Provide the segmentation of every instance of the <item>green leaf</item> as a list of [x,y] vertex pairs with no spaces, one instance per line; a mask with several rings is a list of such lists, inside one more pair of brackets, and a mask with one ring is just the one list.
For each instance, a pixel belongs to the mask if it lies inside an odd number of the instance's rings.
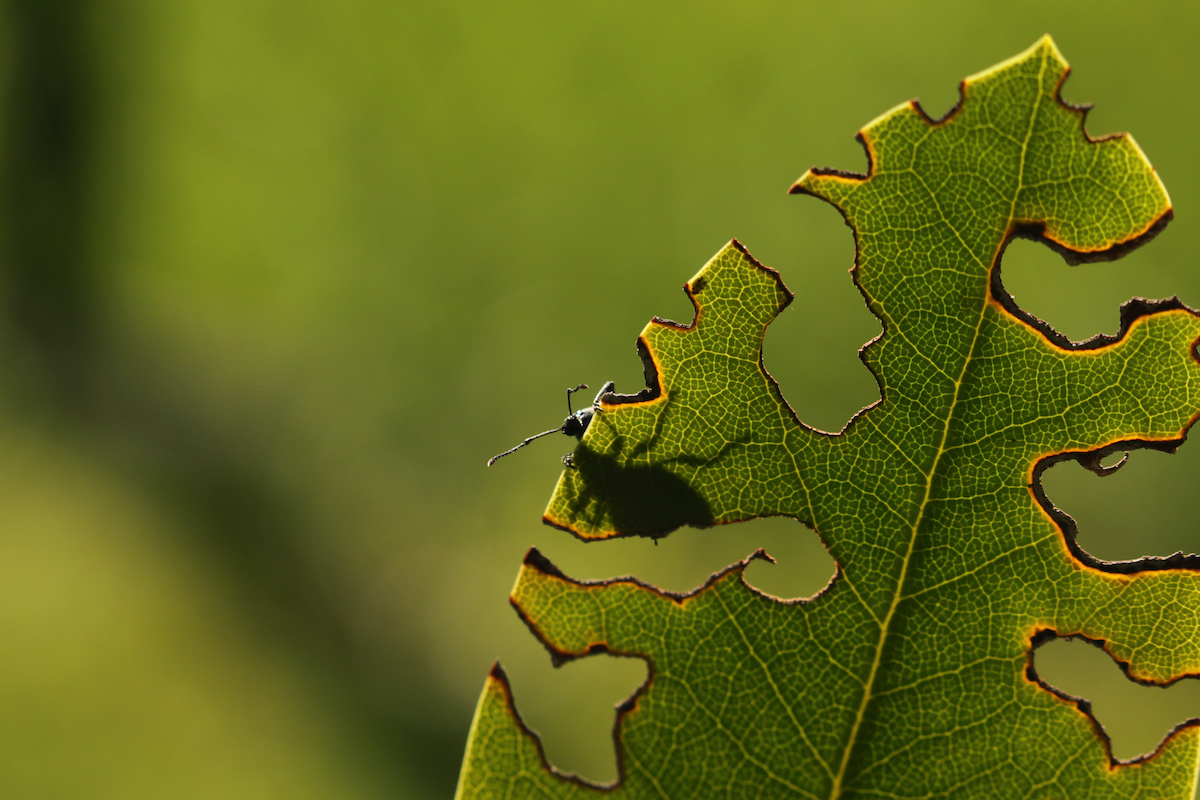
[[[660,536],[681,525],[709,525],[786,514],[815,529],[839,565],[834,581],[810,601],[784,603],[745,584],[742,561],[684,597],[626,579],[590,584],[570,580],[535,552],[526,559],[511,600],[557,660],[604,652],[646,659],[651,677],[618,714],[616,734],[621,778],[610,792],[635,798],[798,797],[1190,798],[1200,747],[1200,720],[1182,724],[1147,759],[1118,763],[1085,705],[1039,682],[1030,661],[1034,646],[1049,636],[1081,635],[1101,643],[1135,680],[1165,684],[1200,671],[1200,562],[1192,556],[1104,564],[1075,545],[1073,525],[1040,491],[1039,472],[1057,459],[1074,458],[1100,471],[1099,456],[1130,447],[1176,448],[1200,410],[1199,317],[1177,301],[1132,301],[1123,308],[1120,334],[1074,344],[1017,308],[1000,283],[1000,256],[1012,236],[1038,237],[1073,263],[1116,258],[1154,236],[1172,216],[1166,191],[1132,137],[1088,138],[1083,113],[1058,99],[1068,67],[1048,36],[1019,56],[963,81],[959,106],[935,122],[914,101],[884,114],[859,132],[871,162],[868,176],[810,169],[792,189],[833,203],[853,230],[858,248],[854,278],[884,332],[861,353],[880,385],[881,398],[835,435],[811,429],[798,420],[760,361],[764,329],[792,298],[776,273],[758,263],[734,241],[687,284],[697,312],[689,327],[654,319],[640,339],[651,387],[639,397],[607,396],[554,493],[545,520],[588,540],[627,535]],[[459,797],[568,797],[602,790],[548,768],[535,737],[520,724],[498,668],[485,687],[465,759]]]

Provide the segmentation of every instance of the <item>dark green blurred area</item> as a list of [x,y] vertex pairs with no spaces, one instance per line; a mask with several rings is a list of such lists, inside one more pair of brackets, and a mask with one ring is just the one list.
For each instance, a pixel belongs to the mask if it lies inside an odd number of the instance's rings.
[[[1200,16],[1188,3],[861,3],[403,2],[25,0],[5,4],[0,51],[4,109],[0,168],[0,796],[30,798],[437,798],[451,795],[474,703],[491,660],[502,658],[530,724],[543,731],[554,763],[599,779],[614,777],[610,708],[645,677],[640,662],[596,657],[555,670],[505,600],[526,547],[536,545],[573,576],[596,579],[629,572],[680,590],[763,544],[781,564],[755,564],[750,580],[782,596],[811,595],[833,570],[811,531],[780,520],[643,541],[581,545],[538,519],[571,442],[549,438],[486,470],[485,458],[562,420],[564,386],[614,379],[623,391],[642,385],[634,339],[651,315],[690,319],[681,285],[731,236],[780,272],[798,299],[769,332],[765,361],[804,420],[834,430],[878,395],[854,351],[879,330],[849,280],[853,240],[834,209],[784,192],[807,166],[865,167],[852,133],[875,116],[915,95],[937,116],[957,99],[957,81],[1052,34],[1076,71],[1063,94],[1073,102],[1097,102],[1089,131],[1132,130],[1171,191],[1178,218],[1155,243],[1118,263],[1072,268],[1032,243],[1012,246],[1003,273],[1017,301],[1077,339],[1116,328],[1118,304],[1132,295],[1179,297],[1200,307],[1200,151],[1197,147]],[[1102,480],[1069,463],[1047,473],[1048,495],[1080,521],[1082,545],[1104,559],[1200,550],[1196,494],[1200,452],[1137,453],[1118,475]],[[1200,687],[1189,681],[1166,691],[1131,685],[1100,651],[1058,642],[1038,654],[1044,677],[1091,699],[1123,758],[1151,749],[1172,724],[1200,713]]]

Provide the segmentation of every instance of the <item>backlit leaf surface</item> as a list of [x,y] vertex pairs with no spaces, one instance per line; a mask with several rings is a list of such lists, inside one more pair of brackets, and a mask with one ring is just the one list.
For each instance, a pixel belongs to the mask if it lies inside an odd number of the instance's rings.
[[586,539],[664,534],[681,525],[712,525],[786,514],[815,529],[839,565],[834,581],[810,601],[784,603],[748,587],[738,563],[687,596],[672,595],[630,579],[585,584],[568,579],[535,551],[528,556],[511,598],[518,611],[557,659],[604,652],[646,659],[649,681],[619,711],[616,733],[620,779],[606,788],[553,772],[515,713],[506,680],[497,666],[484,689],[458,788],[462,798],[571,797],[606,793],[637,798],[1131,798],[1188,798],[1193,791],[1200,727],[1180,725],[1151,758],[1119,764],[1084,707],[1039,683],[1029,661],[1034,644],[1050,635],[1082,635],[1101,642],[1133,679],[1163,684],[1200,671],[1200,563],[1180,557],[1108,565],[1077,548],[1072,525],[1041,493],[1037,476],[1055,458],[1073,457],[1099,468],[1098,454],[1135,446],[1176,447],[1200,410],[1199,317],[1176,301],[1129,303],[1118,336],[1073,344],[1019,310],[1000,285],[999,258],[1015,234],[1040,238],[1074,262],[1115,258],[1153,237],[1171,217],[1170,201],[1150,164],[1128,135],[1092,140],[1084,133],[1083,113],[1058,99],[1067,66],[1049,37],[1021,55],[964,81],[960,104],[944,120],[932,121],[913,103],[902,104],[860,132],[871,163],[867,176],[811,169],[792,188],[835,204],[853,230],[858,248],[854,278],[884,331],[861,355],[879,382],[882,399],[833,435],[799,421],[760,362],[764,329],[792,298],[777,273],[757,263],[737,241],[721,250],[686,286],[697,312],[687,327],[655,319],[640,337],[651,388],[636,397],[608,396],[555,490],[545,520]]

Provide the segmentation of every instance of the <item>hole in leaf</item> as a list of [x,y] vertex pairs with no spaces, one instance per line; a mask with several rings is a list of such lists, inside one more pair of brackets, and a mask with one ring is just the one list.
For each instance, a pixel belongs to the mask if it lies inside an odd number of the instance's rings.
[[[1195,488],[1200,482],[1200,444],[1186,441],[1174,455],[1149,449],[1131,450],[1127,463],[1113,474],[1101,478],[1072,460],[1057,463],[1042,475],[1042,486],[1050,501],[1074,519],[1078,529],[1077,541],[1080,547],[1095,557],[1106,561],[1129,560],[1149,555],[1166,556],[1178,551],[1189,553],[1200,551],[1200,521],[1195,512]],[[1104,465],[1115,463],[1123,454],[1117,453],[1103,460]]]
[[1165,688],[1139,684],[1127,678],[1121,669],[1103,650],[1083,640],[1056,638],[1037,648],[1033,656],[1035,669],[1041,680],[1067,694],[1089,700],[1092,705],[1092,713],[1110,736],[1114,758],[1125,760],[1153,751],[1171,728],[1189,718],[1200,716],[1200,681],[1184,680]]
[[682,528],[657,542],[637,537],[590,543],[548,537],[537,546],[568,575],[578,579],[601,579],[630,574],[665,591],[686,592],[702,585],[710,575],[744,558],[761,546],[777,561],[776,565],[757,560],[748,567],[746,576],[749,583],[765,593],[784,599],[808,597],[820,591],[831,579],[835,571],[835,562],[814,532],[791,518],[776,517],[702,529]]
[[755,543],[753,547],[762,547],[776,560],[774,564],[757,560],[748,566],[745,575],[747,582],[760,591],[784,600],[811,597],[825,587],[833,577],[836,567],[834,560],[813,532],[791,518],[773,518],[733,526],[748,528],[743,537]]
[[1004,286],[1019,307],[1074,341],[1083,341],[1098,333],[1115,334],[1119,331],[1119,307],[1133,297],[1162,298],[1176,294],[1179,288],[1177,277],[1172,281],[1166,270],[1158,268],[1151,249],[1139,249],[1116,261],[1069,266],[1062,257],[1041,243],[1023,239],[1014,239],[1003,254],[1001,278]]
[[[870,311],[848,271],[853,262],[852,240],[840,218],[829,213],[805,219],[814,229],[805,241],[830,244],[825,253],[812,246],[801,255],[800,266],[780,270],[787,285],[795,295],[793,302],[766,329],[763,358],[764,366],[779,384],[784,397],[805,424],[824,431],[839,432],[856,412],[879,400],[879,385],[858,356],[859,349],[882,331],[879,321]],[[842,259],[831,255],[845,252],[832,245],[834,241],[852,244]]]
[[[564,573],[578,580],[595,580],[630,574],[663,590],[685,592],[702,585],[709,576],[762,547],[776,559],[776,565],[757,560],[746,569],[747,581],[759,590],[782,599],[811,597],[827,585],[835,573],[835,563],[814,532],[792,519],[777,517],[703,529],[683,528],[657,542],[639,537],[588,543],[563,537],[561,532],[546,529],[546,537],[536,544]],[[600,654],[570,661],[556,670],[542,648],[530,639],[530,648],[537,647],[536,657],[507,665],[517,707],[527,725],[541,735],[547,758],[556,767],[601,783],[617,778],[612,732],[615,706],[632,694],[647,678],[647,665],[641,659]]]
[[509,673],[517,708],[526,724],[540,735],[547,759],[554,767],[599,782],[609,782],[618,778],[615,745],[612,736],[616,706],[634,693],[647,677],[647,664],[642,659],[599,654],[568,662],[555,669],[547,656],[522,666],[517,674]]

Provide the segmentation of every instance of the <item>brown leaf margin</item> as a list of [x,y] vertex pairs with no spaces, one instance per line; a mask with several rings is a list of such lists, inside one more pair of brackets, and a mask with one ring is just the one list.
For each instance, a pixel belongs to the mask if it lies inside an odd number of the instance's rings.
[[[1068,265],[1115,261],[1155,239],[1175,217],[1168,198],[1168,208],[1135,235],[1095,250],[1075,250],[1047,235],[1044,222],[1014,221],[994,255],[989,268],[989,299],[1014,320],[1037,332],[1050,344],[1064,351],[1073,352],[1101,349],[1122,342],[1135,322],[1143,317],[1177,309],[1200,317],[1200,312],[1181,302],[1176,295],[1159,301],[1136,297],[1120,305],[1120,323],[1117,335],[1097,334],[1082,342],[1073,341],[1044,321],[1021,308],[1002,283],[1002,257],[1013,240],[1019,237],[1044,244],[1063,257]],[[1084,551],[1077,541],[1076,522],[1047,498],[1040,482],[1044,471],[1061,460],[1072,459],[1100,474],[1113,474],[1120,465],[1100,469],[1098,460],[1114,452],[1148,448],[1173,453],[1185,442],[1190,429],[1200,417],[1198,413],[1187,425],[1181,438],[1162,440],[1123,439],[1089,451],[1048,453],[1036,461],[1028,482],[1037,502],[1059,527],[1070,554],[1084,565],[1104,572],[1123,574],[1168,569],[1200,570],[1200,555],[1178,553],[1165,557],[1149,556],[1126,561],[1103,561]],[[1053,90],[1053,100],[1062,108],[1077,116],[1084,141],[1093,145],[1128,137],[1128,133],[1116,132],[1093,138],[1086,129],[1086,121],[1093,104],[1073,104],[1062,99],[1062,88],[1073,69],[1068,65]],[[823,167],[812,167],[811,174],[864,181],[873,177],[876,160],[869,135],[864,128],[854,135],[866,154],[867,173],[858,173]],[[959,98],[941,118],[933,119],[915,98],[907,105],[932,128],[946,125],[958,115],[967,98],[969,77],[959,82]],[[878,317],[883,331],[859,349],[859,355],[878,384],[882,398],[854,415],[843,431],[859,417],[883,401],[886,390],[864,357],[866,350],[887,335],[887,323]],[[851,276],[869,309],[870,300],[856,278],[861,250],[856,229],[841,209],[833,204],[854,236],[855,254]],[[803,176],[789,188],[788,194],[806,194],[829,203],[801,186]],[[1200,364],[1200,338],[1191,347],[1192,356]]]
[[[768,388],[772,395],[788,413],[795,424],[818,435],[832,437],[841,435],[865,412],[883,402],[883,391],[878,376],[873,373],[881,398],[857,411],[838,433],[820,430],[804,422],[784,395],[779,384],[764,364],[764,343],[770,324],[791,305],[796,296],[785,284],[779,271],[762,263],[751,254],[746,246],[734,237],[726,246],[733,246],[753,267],[762,271],[775,281],[785,298],[775,317],[764,325],[758,344],[757,366],[768,382]],[[643,330],[635,342],[637,353],[642,362],[646,387],[634,394],[607,393],[601,397],[601,411],[626,405],[646,404],[664,399],[659,364]],[[701,274],[686,282],[682,287],[693,307],[693,319],[686,324],[658,316],[653,317],[647,327],[669,328],[677,331],[690,332],[696,329],[704,312],[697,295],[703,291],[707,281]],[[617,533],[600,538],[583,536],[568,523],[545,513],[541,519],[544,524],[570,534],[583,542],[609,541],[616,539],[638,537],[659,539],[686,525],[682,524],[652,532]],[[798,518],[788,516],[818,535],[823,547],[828,548],[818,529]],[[703,527],[737,524],[751,520],[717,521]],[[865,349],[883,336],[882,332],[858,349],[860,360]]]
[[1168,731],[1153,751],[1128,759],[1118,759],[1113,755],[1111,738],[1094,713],[1090,700],[1072,695],[1044,681],[1037,673],[1034,662],[1036,650],[1050,641],[1058,639],[1067,640],[1080,639],[1101,649],[1116,662],[1128,679],[1144,686],[1166,688],[1187,675],[1166,683],[1157,683],[1136,678],[1129,674],[1129,663],[1115,658],[1109,650],[1107,641],[1076,634],[1061,636],[1052,629],[1038,628],[1029,638],[1025,676],[1027,680],[1047,691],[1066,704],[1073,706],[1086,717],[1097,737],[1101,740],[1110,768],[1137,766],[1150,761],[1164,751],[1175,738],[1188,729],[1200,727],[1200,718],[1192,717],[1177,724]]
[[[1076,250],[1046,234],[1045,222],[1014,221],[997,249],[989,269],[989,300],[1014,320],[1041,335],[1051,345],[1070,353],[1106,348],[1123,341],[1134,324],[1143,317],[1178,309],[1199,317],[1200,312],[1184,304],[1176,295],[1159,301],[1136,297],[1120,305],[1120,326],[1116,335],[1099,333],[1079,343],[1072,340],[1046,322],[1021,308],[1002,283],[1002,258],[1013,239],[1022,238],[1043,244],[1061,256],[1068,265],[1115,261],[1154,240],[1175,217],[1168,195],[1168,208],[1141,231],[1128,238],[1095,250]],[[1078,544],[1078,527],[1074,519],[1050,501],[1040,480],[1045,471],[1058,462],[1071,459],[1101,476],[1114,474],[1127,460],[1105,469],[1099,461],[1114,452],[1153,449],[1173,454],[1186,440],[1191,428],[1200,417],[1200,412],[1190,420],[1179,438],[1160,440],[1133,439],[1117,441],[1089,451],[1049,453],[1034,461],[1027,485],[1036,502],[1059,530],[1069,555],[1084,566],[1104,573],[1127,575],[1166,570],[1200,572],[1200,554],[1175,553],[1169,556],[1146,556],[1133,560],[1105,561],[1090,554]],[[1026,678],[1083,713],[1103,744],[1110,768],[1145,764],[1164,750],[1173,739],[1187,729],[1200,726],[1200,718],[1187,719],[1170,729],[1153,752],[1128,760],[1115,759],[1109,735],[1094,714],[1090,701],[1067,693],[1041,680],[1034,667],[1034,651],[1054,638],[1080,638],[1101,649],[1117,664],[1127,679],[1144,686],[1166,688],[1181,680],[1200,678],[1200,673],[1185,673],[1163,683],[1135,677],[1130,673],[1130,663],[1114,656],[1106,640],[1094,639],[1078,633],[1062,635],[1051,629],[1037,629],[1028,640]],[[1093,138],[1085,127],[1092,104],[1073,105],[1061,98],[1062,87],[1072,71],[1068,65],[1054,89],[1053,101],[1079,118],[1080,131],[1089,145],[1129,136],[1119,132]],[[876,160],[871,141],[864,129],[854,136],[863,148],[867,162],[866,174],[823,167],[811,168],[810,173],[864,182],[872,177]],[[908,105],[932,128],[949,123],[959,112],[967,99],[967,78],[959,82],[959,99],[941,118],[933,119],[915,98]],[[884,386],[864,356],[867,349],[887,335],[887,323],[876,315],[884,330],[859,349],[859,356],[879,385],[881,400],[853,415],[846,428],[885,398]],[[855,255],[851,274],[855,285],[870,309],[870,300],[858,282],[857,272],[861,250],[857,230],[843,211],[831,202],[854,237]],[[806,194],[829,203],[800,185],[803,176],[789,188],[788,194]],[[1200,338],[1189,348],[1193,359],[1200,363]]]

